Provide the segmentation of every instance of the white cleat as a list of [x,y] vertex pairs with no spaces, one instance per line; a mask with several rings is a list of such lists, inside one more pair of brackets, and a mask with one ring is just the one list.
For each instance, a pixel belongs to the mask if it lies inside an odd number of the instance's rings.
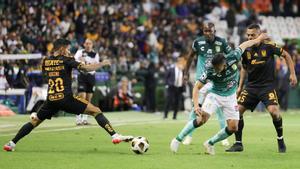
[[229,139],[225,139],[221,141],[222,146],[225,146],[226,147],[230,145],[229,141],[227,140]]
[[118,134],[116,134],[112,136],[112,143],[114,144],[118,144],[122,142],[127,142],[132,141],[134,137],[132,136],[125,136]]
[[205,141],[203,145],[205,149],[205,154],[211,155],[215,155],[215,153],[214,146],[209,144],[207,140],[206,143]]
[[16,146],[16,145],[13,141],[9,141],[8,143],[3,146],[3,150],[6,151],[14,151]]
[[190,136],[186,136],[183,142],[181,143],[185,145],[190,145],[192,142],[192,137]]
[[175,138],[173,139],[172,140],[170,144],[170,148],[173,153],[177,153],[177,152],[179,148],[180,142]]

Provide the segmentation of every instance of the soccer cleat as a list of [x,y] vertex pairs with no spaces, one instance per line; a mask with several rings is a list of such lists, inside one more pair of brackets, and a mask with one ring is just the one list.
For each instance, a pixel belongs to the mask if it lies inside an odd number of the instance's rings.
[[192,137],[190,136],[186,136],[183,142],[181,143],[185,145],[190,145],[192,142]]
[[228,152],[242,152],[243,150],[243,144],[241,143],[234,143],[230,148],[225,151]]
[[214,146],[209,144],[209,142],[207,141],[203,143],[203,145],[205,149],[205,154],[211,155],[215,155],[215,153]]
[[229,139],[225,139],[221,141],[222,146],[225,146],[226,147],[230,145],[229,141],[227,140]]
[[286,151],[286,146],[284,142],[284,141],[283,137],[282,139],[277,139],[278,145],[278,152],[281,153],[285,153]]
[[172,152],[177,153],[178,150],[180,145],[180,141],[179,141],[175,138],[173,138],[170,144],[170,148]]
[[8,143],[4,145],[3,150],[8,151],[14,151],[16,146],[16,144],[14,142],[10,141]]
[[115,144],[119,144],[121,142],[127,142],[132,141],[134,137],[132,136],[125,136],[118,134],[116,134],[112,136],[112,143]]

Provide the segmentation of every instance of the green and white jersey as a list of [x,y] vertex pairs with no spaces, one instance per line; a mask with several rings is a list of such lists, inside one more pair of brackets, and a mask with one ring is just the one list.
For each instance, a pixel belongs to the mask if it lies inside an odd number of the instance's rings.
[[231,47],[227,44],[226,40],[222,38],[216,36],[214,41],[212,42],[207,41],[205,37],[204,36],[200,36],[194,40],[192,47],[193,51],[195,52],[198,58],[197,57],[196,75],[196,79],[199,79],[200,75],[202,74],[204,70],[210,67],[211,67],[211,61],[213,57],[216,53],[223,53],[228,54],[232,51]]
[[209,91],[211,92],[221,96],[229,96],[236,92],[238,85],[239,76],[238,65],[237,65],[241,57],[243,52],[240,48],[236,48],[236,49],[232,51],[228,54],[225,56],[226,60],[226,69],[219,73],[216,73],[212,67],[204,71],[198,80],[202,83],[206,83],[207,79],[208,80],[212,81],[213,85],[212,89]]

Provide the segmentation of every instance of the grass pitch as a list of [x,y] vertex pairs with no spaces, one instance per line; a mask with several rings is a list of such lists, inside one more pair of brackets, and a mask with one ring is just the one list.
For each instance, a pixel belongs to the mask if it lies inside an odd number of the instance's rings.
[[[219,129],[216,119],[213,116],[208,123],[202,127],[197,129],[194,135],[193,144],[189,146],[181,145],[178,153],[174,154],[170,152],[169,147],[170,141],[179,132],[186,122],[187,115],[181,114],[178,120],[162,120],[162,115],[158,115],[134,112],[107,113],[106,115],[118,132],[137,136],[141,135],[149,139],[150,145],[149,151],[143,155],[136,155],[130,149],[130,144],[124,143],[117,145],[112,145],[110,137],[106,134],[104,130],[98,127],[94,119],[90,118],[92,125],[79,127],[75,126],[75,117],[64,117],[54,118],[50,121],[46,121],[29,135],[19,142],[15,152],[8,152],[0,151],[0,169],[101,169],[188,169],[193,168],[202,169],[230,169],[234,168],[243,169],[293,169],[300,168],[300,148],[299,144],[300,132],[300,111],[295,111],[291,110],[283,115],[284,131],[284,135],[287,146],[287,154],[281,154],[277,153],[277,148],[276,133],[271,118],[268,114],[254,113],[247,112],[245,118],[244,139],[243,139],[245,151],[241,153],[227,153],[223,151],[226,149],[219,144],[215,144],[216,152],[216,156],[211,156],[205,155],[202,145],[204,141],[216,133]],[[19,115],[12,117],[0,117],[0,144],[1,146],[13,137],[19,128],[30,119],[28,115]],[[235,136],[231,136],[229,140],[232,144]]]

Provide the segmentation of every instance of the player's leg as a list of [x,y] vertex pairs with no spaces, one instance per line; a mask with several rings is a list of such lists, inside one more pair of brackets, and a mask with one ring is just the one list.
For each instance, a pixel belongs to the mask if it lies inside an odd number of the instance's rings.
[[254,93],[257,91],[250,90],[248,89],[244,89],[238,98],[238,102],[239,116],[240,116],[238,126],[238,130],[239,131],[235,132],[235,142],[230,148],[225,151],[228,152],[239,152],[243,151],[242,137],[244,125],[244,120],[243,115],[246,110],[249,109],[252,111],[254,110],[259,101],[258,96]]
[[[208,92],[212,87],[212,83],[209,83],[205,84],[199,92],[199,104],[201,108],[202,106],[202,105]],[[185,138],[183,142],[184,145],[188,145],[191,144],[192,140],[192,135],[195,130],[191,130]],[[193,108],[190,113],[188,122],[191,121],[195,120],[196,119],[196,115],[193,110]],[[181,131],[184,132],[184,129]]]
[[282,117],[280,112],[277,95],[275,90],[273,90],[268,92],[262,96],[262,102],[266,105],[267,109],[271,116],[273,121],[273,124],[277,133],[278,151],[278,152],[283,153],[287,152],[286,151],[286,146],[284,142],[283,135]]
[[133,138],[133,136],[123,136],[117,133],[116,132],[113,128],[108,120],[104,115],[102,111],[97,107],[85,100],[78,97],[74,98],[70,98],[68,102],[73,104],[65,104],[68,105],[72,105],[70,106],[66,106],[65,109],[68,112],[76,113],[79,114],[84,113],[82,114],[87,114],[93,116],[99,125],[100,126],[112,137],[112,142],[115,144],[117,144],[123,141],[127,142],[132,140]]
[[209,139],[204,143],[205,150],[207,154],[213,155],[215,154],[214,149],[214,144],[227,138],[231,135],[238,130],[239,114],[237,101],[235,92],[234,94],[228,97],[224,97],[217,95],[215,95],[217,104],[221,107],[222,106],[225,118],[227,119],[227,125],[226,127],[221,129],[218,133]]
[[47,100],[39,110],[36,117],[35,115],[31,120],[31,121],[23,125],[13,139],[6,144],[4,145],[3,149],[6,151],[14,151],[17,143],[20,140],[30,133],[30,132],[47,118],[49,119],[53,116],[52,115],[57,113],[57,109],[56,111],[50,104],[49,106]]
[[[82,125],[83,123],[83,114],[80,114],[76,115],[76,125]],[[80,98],[85,99],[86,97],[86,93],[82,91],[78,93],[78,95]],[[81,88],[83,87],[79,88],[82,90]]]
[[[177,136],[171,142],[170,147],[171,151],[176,153],[178,150],[180,144],[185,137],[193,130],[203,125],[209,118],[212,113],[216,111],[217,106],[215,102],[213,97],[206,97],[206,98],[202,107],[202,116],[198,117],[197,115],[197,118],[188,122]],[[213,94],[209,93],[208,96]]]
[[[89,124],[88,121],[88,115],[86,114],[82,114],[82,121],[83,125],[88,125]],[[93,93],[91,92],[87,93],[86,94],[86,100],[91,103],[92,97],[93,97]]]

